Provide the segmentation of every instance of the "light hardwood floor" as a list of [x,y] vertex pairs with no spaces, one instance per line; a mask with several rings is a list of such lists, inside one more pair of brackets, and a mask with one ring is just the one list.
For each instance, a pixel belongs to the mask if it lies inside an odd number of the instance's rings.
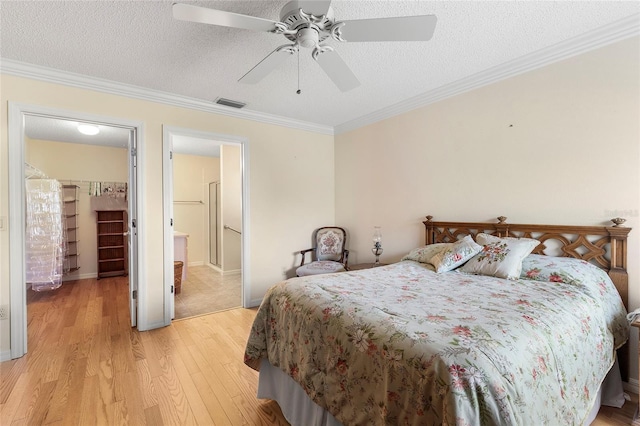
[[[256,399],[257,373],[243,364],[244,345],[256,310],[241,308],[174,322],[170,327],[140,333],[129,326],[127,282],[125,276],[99,280],[84,280],[64,284],[58,291],[39,293],[28,291],[28,354],[19,359],[0,363],[0,425],[178,425],[183,424],[216,425],[287,425],[275,402]],[[603,408],[594,425],[629,425],[636,407],[628,402],[622,410]]]

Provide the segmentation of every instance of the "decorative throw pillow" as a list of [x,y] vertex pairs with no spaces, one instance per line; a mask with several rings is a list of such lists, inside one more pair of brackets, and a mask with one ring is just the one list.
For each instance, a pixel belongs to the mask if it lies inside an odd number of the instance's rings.
[[437,243],[428,245],[416,248],[412,250],[400,260],[410,260],[422,263],[430,263],[431,258],[436,254],[446,249],[455,243]]
[[469,234],[461,240],[452,244],[452,246],[433,256],[430,262],[436,268],[436,272],[446,272],[454,269],[463,264],[475,255],[482,250],[482,246],[477,244]]
[[502,238],[482,233],[476,235],[476,242],[483,246],[482,250],[466,263],[459,271],[463,272],[482,275],[496,276],[501,278],[516,279],[520,277],[523,259],[531,253],[539,244],[538,240],[527,238],[514,238],[508,237]]

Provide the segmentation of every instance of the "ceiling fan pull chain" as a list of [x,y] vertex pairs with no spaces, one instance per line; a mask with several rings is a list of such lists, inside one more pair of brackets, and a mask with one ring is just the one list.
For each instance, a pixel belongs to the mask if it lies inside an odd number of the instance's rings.
[[298,59],[297,57],[298,65],[298,87],[296,92],[297,94],[301,94],[300,85],[300,51],[298,48]]

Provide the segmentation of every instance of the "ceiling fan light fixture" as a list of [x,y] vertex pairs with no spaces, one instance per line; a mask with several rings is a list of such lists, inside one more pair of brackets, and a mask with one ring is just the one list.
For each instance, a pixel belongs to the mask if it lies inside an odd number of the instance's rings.
[[319,40],[319,34],[317,30],[313,28],[303,28],[298,31],[297,36],[297,41],[302,47],[309,48],[313,47],[317,45]]
[[79,124],[77,128],[80,133],[91,136],[98,134],[100,130],[97,126],[93,125],[85,124]]
[[246,103],[241,102],[228,99],[219,97],[215,101],[215,103],[221,105],[230,107],[240,109],[246,106]]

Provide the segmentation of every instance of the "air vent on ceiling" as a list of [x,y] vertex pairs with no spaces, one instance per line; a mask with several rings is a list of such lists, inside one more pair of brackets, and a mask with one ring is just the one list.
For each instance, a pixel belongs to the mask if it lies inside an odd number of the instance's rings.
[[239,108],[243,108],[246,104],[241,102],[227,99],[223,98],[217,98],[215,101],[217,104],[226,106],[241,109]]

